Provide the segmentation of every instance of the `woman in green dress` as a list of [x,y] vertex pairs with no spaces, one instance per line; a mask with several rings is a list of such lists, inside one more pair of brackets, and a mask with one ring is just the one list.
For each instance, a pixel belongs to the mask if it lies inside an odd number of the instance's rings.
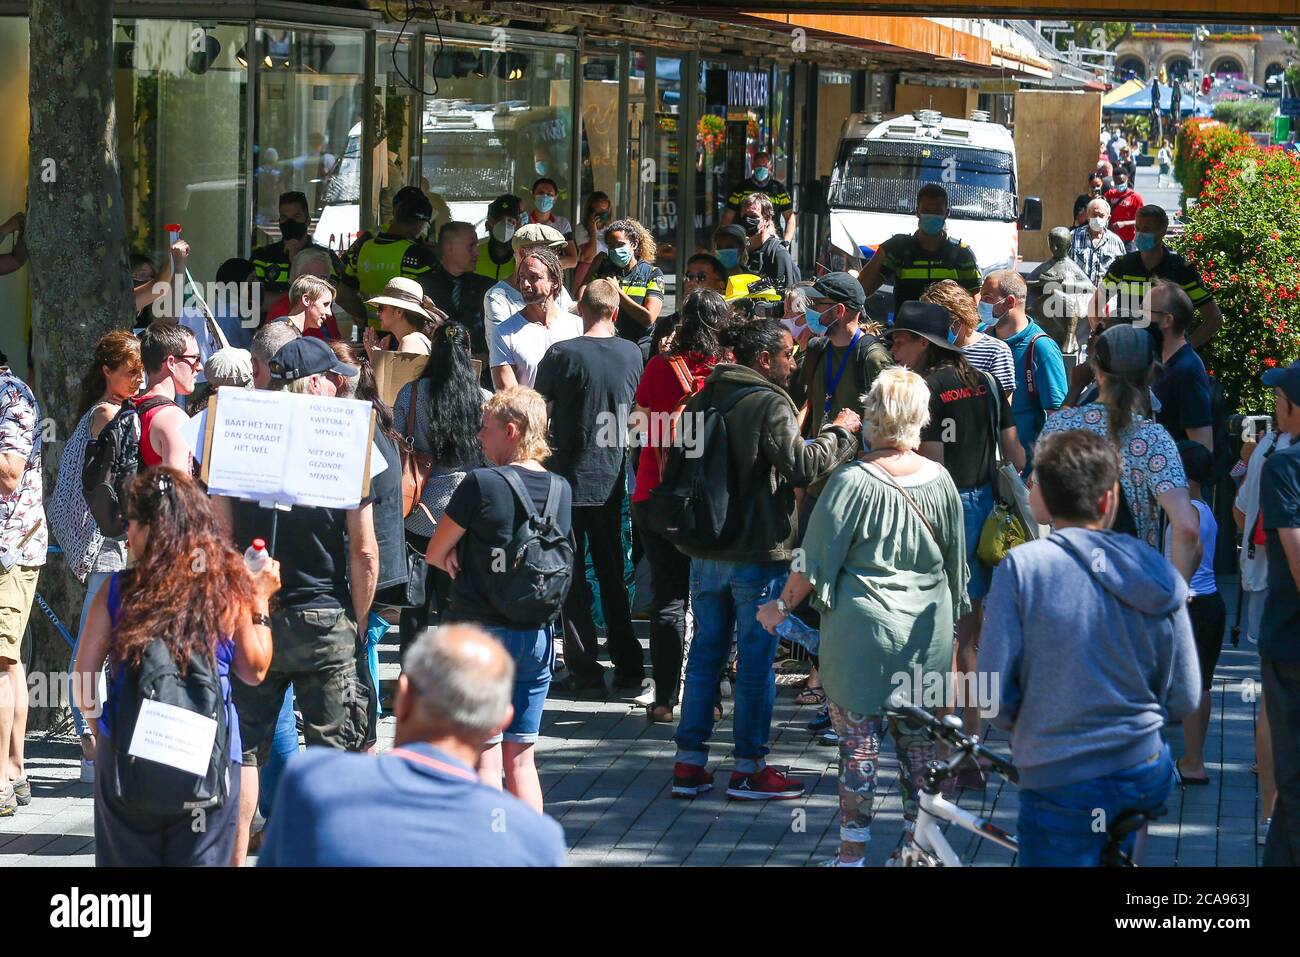
[[[834,866],[862,866],[870,831],[885,701],[900,686],[914,703],[931,708],[948,703],[953,661],[954,621],[968,609],[963,513],[956,486],[943,467],[917,454],[921,430],[929,418],[929,391],[922,377],[900,366],[882,371],[866,397],[863,427],[871,451],[834,471],[811,516],[803,542],[803,569],[791,573],[779,599],[758,608],[759,622],[772,631],[810,592],[821,615],[820,663],[832,721],[839,736],[841,844]],[[890,722],[899,759],[906,820],[915,821],[918,791],[926,763],[936,757],[936,745],[905,722]]]

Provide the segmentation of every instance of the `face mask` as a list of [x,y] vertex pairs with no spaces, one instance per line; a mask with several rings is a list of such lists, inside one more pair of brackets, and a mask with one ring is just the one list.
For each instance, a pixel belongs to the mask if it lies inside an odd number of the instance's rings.
[[754,169],[753,176],[753,180],[757,183],[765,183],[770,176],[770,170],[766,167],[758,167]]
[[296,240],[303,238],[307,232],[307,224],[293,220],[281,220],[279,224],[283,239]]
[[938,235],[942,232],[946,221],[946,216],[938,214],[923,214],[918,217],[920,228],[925,234],[933,236]]
[[809,329],[816,335],[823,335],[826,331],[826,327],[823,323],[821,314],[814,309],[808,308],[805,314],[805,322]]
[[720,249],[716,251],[717,257],[727,270],[735,269],[739,264],[740,251],[736,249]]
[[747,236],[753,236],[757,234],[761,225],[761,218],[754,216],[747,216],[742,219],[742,224]]
[[978,309],[982,324],[991,324],[996,321],[993,315],[993,306],[989,303],[981,301],[978,305]]
[[1119,192],[1123,192],[1127,191],[1129,187],[1127,183],[1115,183],[1115,190]]
[[632,249],[628,246],[624,245],[610,248],[608,253],[610,258],[618,267],[623,268],[627,267],[630,263],[632,259]]
[[1135,244],[1138,251],[1143,252],[1149,252],[1154,251],[1157,246],[1157,239],[1155,234],[1140,232],[1135,233]]
[[602,223],[607,223],[611,220],[612,213],[609,209],[598,213],[598,220]]
[[550,212],[554,206],[556,197],[549,194],[540,194],[535,197],[535,204],[538,211],[544,213]]
[[515,228],[514,224],[507,221],[503,221],[496,224],[492,229],[492,236],[500,243],[507,243],[511,241],[515,232]]
[[1107,226],[1107,217],[1103,216],[1096,216],[1088,218],[1088,226],[1094,231],[1101,231]]
[[547,163],[539,160],[534,163],[536,173],[538,176],[542,176],[546,175],[548,167]]
[[947,333],[947,338],[949,343],[955,343],[957,339],[957,335],[951,326]]

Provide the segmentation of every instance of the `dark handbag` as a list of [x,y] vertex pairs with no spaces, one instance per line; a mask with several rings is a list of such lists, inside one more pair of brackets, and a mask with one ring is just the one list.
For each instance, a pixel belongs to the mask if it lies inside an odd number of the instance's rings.
[[414,383],[412,387],[404,439],[398,449],[401,462],[403,503],[403,517],[409,517],[420,504],[424,487],[433,466],[433,457],[431,453],[417,451],[414,444],[415,422],[415,410],[418,393],[418,383]]

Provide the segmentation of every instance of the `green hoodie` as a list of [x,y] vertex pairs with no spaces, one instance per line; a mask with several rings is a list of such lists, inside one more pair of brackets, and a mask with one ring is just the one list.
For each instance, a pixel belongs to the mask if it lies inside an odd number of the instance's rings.
[[680,549],[692,558],[745,563],[789,561],[799,532],[793,488],[809,486],[828,477],[837,466],[852,459],[861,448],[858,439],[842,427],[826,424],[815,439],[806,440],[800,434],[796,409],[787,392],[747,366],[720,362],[716,365],[700,391],[686,407],[687,414],[720,404],[737,390],[759,386],[765,390],[742,398],[725,416],[733,463],[740,481],[739,498],[744,517],[738,533],[724,545],[710,549]]

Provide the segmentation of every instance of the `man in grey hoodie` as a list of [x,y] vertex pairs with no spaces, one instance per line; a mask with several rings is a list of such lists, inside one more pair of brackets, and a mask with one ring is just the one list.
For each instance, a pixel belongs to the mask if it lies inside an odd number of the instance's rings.
[[[997,693],[995,724],[1010,730],[1014,758],[1020,774],[1019,859],[1020,866],[1099,866],[1109,827],[1125,811],[1159,809],[1174,782],[1173,765],[1160,731],[1164,723],[1181,719],[1195,708],[1200,698],[1199,667],[1187,610],[1188,586],[1171,563],[1139,539],[1109,531],[1119,502],[1120,453],[1108,439],[1080,429],[1047,435],[1036,445],[1034,489],[1030,498],[1036,520],[1055,525],[1052,535],[1014,548],[997,567],[988,598],[978,665]],[[1124,849],[1131,853],[1135,835],[1128,836]]]

